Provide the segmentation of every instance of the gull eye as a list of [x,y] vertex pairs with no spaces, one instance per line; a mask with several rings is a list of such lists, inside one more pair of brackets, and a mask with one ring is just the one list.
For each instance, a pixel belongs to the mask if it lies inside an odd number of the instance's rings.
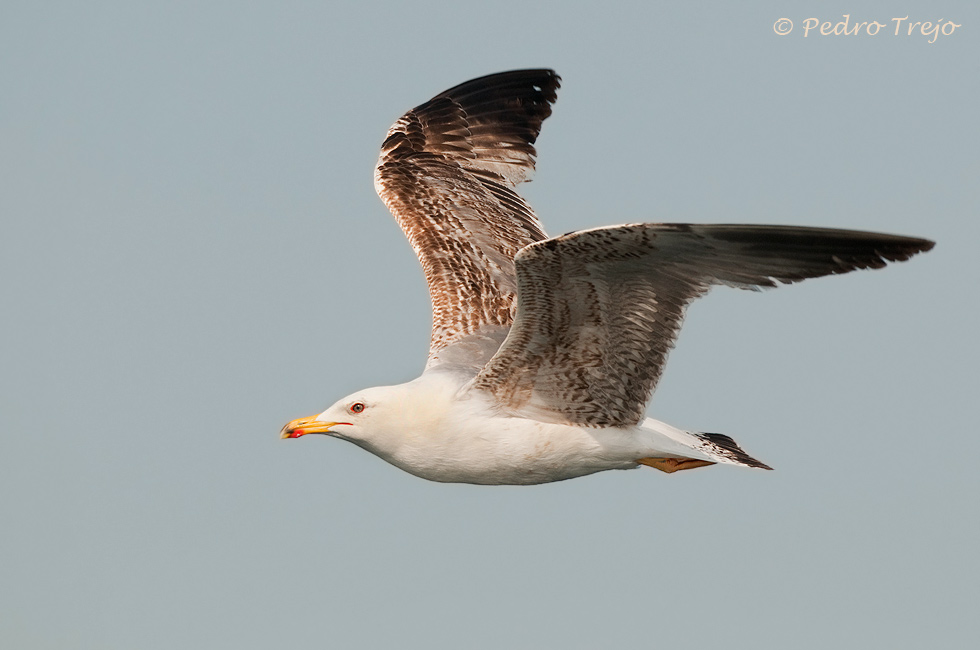
[[354,414],[358,414],[364,411],[366,407],[363,403],[359,402],[355,402],[349,406],[348,411]]

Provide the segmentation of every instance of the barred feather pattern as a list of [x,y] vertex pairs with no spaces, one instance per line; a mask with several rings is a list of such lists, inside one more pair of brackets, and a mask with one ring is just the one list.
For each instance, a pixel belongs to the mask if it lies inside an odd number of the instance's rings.
[[663,224],[633,224],[577,232],[531,244],[517,254],[518,302],[516,319],[503,345],[471,384],[470,390],[487,392],[507,411],[547,421],[593,427],[638,425],[660,377],[690,303],[717,284],[747,289],[768,288],[809,278],[885,266],[887,262],[905,260],[934,246],[929,240],[883,234],[843,230],[779,226]]
[[[536,152],[533,145],[557,95],[560,79],[551,69],[509,71],[472,80],[444,92],[405,114],[390,128],[375,170],[375,188],[412,244],[425,274],[434,311],[428,368],[439,363],[439,351],[471,334],[509,327],[514,319],[517,289],[514,259],[520,249],[547,236],[530,206],[512,189],[533,173]],[[497,349],[495,344],[472,360],[474,367],[481,367]]]

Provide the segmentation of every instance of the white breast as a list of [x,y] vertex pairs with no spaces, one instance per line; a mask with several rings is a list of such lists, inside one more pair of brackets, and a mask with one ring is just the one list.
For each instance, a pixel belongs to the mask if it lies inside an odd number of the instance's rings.
[[637,437],[628,430],[581,428],[500,415],[488,404],[477,399],[445,400],[433,391],[434,385],[422,389],[430,393],[402,423],[399,444],[387,450],[371,449],[382,458],[408,472],[433,481],[487,484],[534,484],[572,478],[610,469],[626,469],[635,467],[639,449]]

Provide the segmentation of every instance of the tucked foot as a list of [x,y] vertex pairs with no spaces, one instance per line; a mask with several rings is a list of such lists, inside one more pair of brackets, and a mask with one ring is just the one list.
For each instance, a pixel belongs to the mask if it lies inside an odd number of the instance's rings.
[[714,462],[696,459],[682,458],[641,458],[636,461],[637,463],[651,467],[667,473],[707,466],[715,464]]

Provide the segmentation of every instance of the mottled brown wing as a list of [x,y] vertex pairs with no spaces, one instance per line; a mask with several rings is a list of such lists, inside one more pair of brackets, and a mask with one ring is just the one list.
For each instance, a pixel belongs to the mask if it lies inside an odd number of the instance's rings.
[[867,232],[783,226],[638,224],[588,230],[542,241],[523,249],[516,258],[519,292],[516,320],[505,342],[472,384],[472,389],[490,392],[505,409],[544,420],[587,426],[625,426],[640,422],[679,330],[688,304],[717,284],[752,289],[867,268],[881,268],[889,261],[903,261],[934,246],[928,240]]
[[512,189],[533,172],[536,152],[533,145],[557,95],[560,79],[553,70],[515,70],[474,79],[444,92],[405,114],[390,129],[376,168],[375,183],[378,194],[388,206],[416,252],[427,280],[434,313],[428,367],[440,362],[439,351],[467,336],[490,332],[491,345],[477,346],[466,362],[478,369],[492,356],[513,320],[516,296],[515,255],[523,247],[547,236],[529,205]]

